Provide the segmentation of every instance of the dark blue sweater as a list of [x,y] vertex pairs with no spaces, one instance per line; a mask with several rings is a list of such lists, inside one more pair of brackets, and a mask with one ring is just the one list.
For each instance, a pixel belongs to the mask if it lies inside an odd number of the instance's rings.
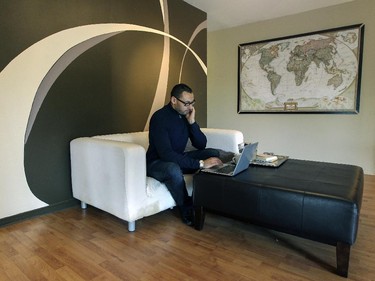
[[190,125],[185,116],[180,115],[170,104],[168,104],[154,113],[150,121],[149,132],[149,147],[146,155],[147,163],[150,163],[158,159],[169,162],[175,162],[183,169],[199,169],[199,160],[189,157],[184,151],[189,138],[193,146],[198,149],[203,149],[206,147],[207,139],[196,122]]

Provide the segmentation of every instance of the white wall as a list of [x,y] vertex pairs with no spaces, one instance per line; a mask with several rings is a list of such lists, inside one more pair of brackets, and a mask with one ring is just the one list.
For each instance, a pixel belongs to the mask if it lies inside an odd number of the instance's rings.
[[[375,68],[375,20],[375,0],[358,0],[357,1],[281,18],[208,33],[208,127],[227,128],[234,128],[242,131],[246,141],[259,141],[259,151],[272,151],[276,153],[288,155],[293,158],[351,164],[363,167],[366,174],[375,174],[375,80],[374,76]],[[337,114],[237,114],[237,107],[237,53],[239,44],[322,30],[355,24],[364,23],[365,27],[360,104],[360,113],[355,115]]]

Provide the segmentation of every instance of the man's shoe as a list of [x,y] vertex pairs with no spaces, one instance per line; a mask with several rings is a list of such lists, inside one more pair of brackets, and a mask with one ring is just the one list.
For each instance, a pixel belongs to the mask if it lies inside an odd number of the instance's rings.
[[183,223],[189,226],[193,226],[194,222],[194,215],[193,208],[191,207],[182,207],[180,208],[181,214],[181,218]]
[[194,224],[192,219],[191,216],[182,216],[182,222],[185,224],[189,226],[193,226],[193,224]]

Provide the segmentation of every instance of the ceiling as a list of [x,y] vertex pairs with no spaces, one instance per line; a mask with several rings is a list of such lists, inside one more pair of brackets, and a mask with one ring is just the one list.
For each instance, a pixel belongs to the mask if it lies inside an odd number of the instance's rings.
[[299,13],[321,8],[353,1],[355,0],[183,0],[186,2],[207,13],[208,23],[208,31],[212,31],[229,28],[241,25],[275,18]]

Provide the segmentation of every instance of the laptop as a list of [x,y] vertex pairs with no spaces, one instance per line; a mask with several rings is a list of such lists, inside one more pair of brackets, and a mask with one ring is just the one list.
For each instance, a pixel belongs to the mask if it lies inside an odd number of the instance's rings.
[[202,172],[209,173],[217,174],[227,176],[234,176],[248,168],[250,163],[255,159],[257,150],[258,143],[253,143],[245,146],[242,151],[238,160],[235,164],[232,161],[219,166],[215,166],[210,168],[206,168],[201,170]]

